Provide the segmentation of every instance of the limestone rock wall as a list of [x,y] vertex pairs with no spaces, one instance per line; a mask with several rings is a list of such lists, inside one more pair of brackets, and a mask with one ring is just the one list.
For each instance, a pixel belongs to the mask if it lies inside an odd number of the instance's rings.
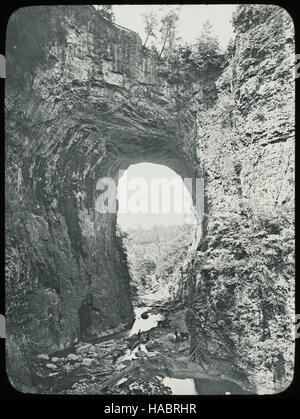
[[242,6],[235,17],[236,43],[230,64],[216,82],[218,97],[213,107],[199,113],[197,118],[199,175],[205,178],[206,208],[207,213],[205,237],[200,238],[197,253],[191,255],[185,271],[187,280],[185,295],[188,302],[192,307],[187,318],[193,338],[193,347],[199,346],[210,369],[230,375],[237,380],[249,381],[249,389],[263,393],[282,391],[291,383],[294,365],[294,256],[294,85],[293,74],[294,35],[292,19],[286,11],[276,6],[259,6]]
[[191,173],[189,143],[194,140],[195,119],[188,109],[177,111],[175,87],[168,84],[165,77],[159,75],[159,64],[143,52],[140,38],[133,32],[119,27],[103,19],[93,7],[57,6],[51,7],[31,7],[20,9],[11,16],[7,30],[6,126],[6,269],[7,367],[12,384],[24,390],[31,386],[30,374],[31,358],[41,352],[48,353],[68,347],[78,340],[82,332],[99,336],[121,329],[133,321],[127,262],[115,234],[116,214],[98,214],[95,208],[99,192],[95,188],[100,177],[111,177],[117,181],[119,170],[128,168],[129,164],[144,161],[166,164],[185,177]]

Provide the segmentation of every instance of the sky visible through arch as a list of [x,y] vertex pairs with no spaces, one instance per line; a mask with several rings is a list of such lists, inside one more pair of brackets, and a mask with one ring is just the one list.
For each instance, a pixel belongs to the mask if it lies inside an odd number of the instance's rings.
[[[186,223],[190,224],[195,222],[194,211],[191,197],[188,191],[185,187],[181,177],[175,172],[167,166],[149,163],[140,163],[131,166],[125,171],[123,176],[119,178],[118,189],[118,202],[119,200],[118,224],[125,230],[132,228],[136,228],[140,225],[143,229],[148,229],[155,225],[181,225]],[[154,194],[160,198],[160,211],[157,213],[151,213],[151,179],[167,179],[168,181],[177,180],[183,189],[182,196],[186,205],[184,205],[180,196],[176,193],[174,187],[170,188],[171,194],[162,194],[162,190],[154,187]],[[129,210],[123,213],[121,212],[122,208],[129,207],[130,200],[133,198],[139,208],[140,205],[141,189],[140,185],[133,183],[137,179],[142,179],[148,187],[147,196],[143,200],[142,206],[148,206],[149,211],[147,213],[133,212]],[[163,211],[162,204],[163,198],[170,203],[170,210],[168,214]],[[182,211],[178,212],[175,205],[182,206]],[[134,194],[137,199],[135,201]]]
[[[236,5],[211,5],[183,4],[181,6],[180,19],[178,25],[178,31],[183,43],[194,43],[199,37],[203,23],[208,20],[210,22],[222,48],[226,48],[227,44],[234,36],[233,27],[231,22],[232,14],[236,8]],[[113,10],[115,17],[115,22],[120,25],[137,32],[140,36],[143,42],[145,41],[145,34],[144,29],[143,14],[153,9],[159,16],[166,7],[172,7],[176,8],[180,5],[157,5],[113,5]]]

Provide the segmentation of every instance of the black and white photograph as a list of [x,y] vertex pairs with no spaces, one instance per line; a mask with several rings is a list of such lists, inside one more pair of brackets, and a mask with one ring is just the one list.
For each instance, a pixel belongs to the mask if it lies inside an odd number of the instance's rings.
[[23,6],[12,13],[7,23],[4,69],[5,111],[5,312],[1,317],[1,332],[5,338],[5,366],[9,384],[21,394],[68,396],[111,395],[192,396],[276,395],[286,391],[292,383],[295,369],[295,351],[297,315],[295,305],[295,195],[295,32],[292,16],[282,6],[263,4],[132,4],[50,5]]

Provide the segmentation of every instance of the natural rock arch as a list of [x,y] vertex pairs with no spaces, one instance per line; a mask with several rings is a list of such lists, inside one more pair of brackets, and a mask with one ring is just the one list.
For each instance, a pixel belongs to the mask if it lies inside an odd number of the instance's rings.
[[[131,164],[145,161],[167,165],[183,177],[194,177],[196,164],[194,160],[195,116],[183,103],[179,111],[178,99],[180,87],[168,83],[165,75],[159,75],[160,64],[143,52],[141,41],[137,34],[118,27],[102,18],[93,7],[60,7],[26,7],[13,14],[8,25],[6,99],[7,107],[6,130],[8,149],[7,157],[8,239],[8,265],[12,267],[7,278],[8,322],[9,360],[16,350],[14,336],[21,336],[33,353],[54,351],[72,345],[79,337],[81,324],[88,322],[92,332],[99,335],[122,329],[133,320],[129,286],[129,275],[115,242],[116,214],[97,214],[95,210],[97,195],[96,185],[99,178],[108,176],[117,179],[119,170],[124,170]],[[29,307],[18,308],[25,324],[23,328],[16,327],[13,320],[17,314],[16,303],[9,298],[14,294],[12,277],[17,265],[27,287]],[[10,361],[10,375],[19,369],[19,362]],[[16,203],[15,194],[20,196]]]
[[[50,352],[70,346],[77,338],[79,323],[78,311],[87,295],[93,294],[91,305],[96,308],[92,322],[95,333],[104,333],[124,327],[133,318],[126,270],[114,243],[115,214],[95,216],[96,182],[102,176],[117,177],[118,170],[140,161],[150,161],[167,165],[183,177],[203,177],[205,181],[205,211],[209,216],[204,221],[202,230],[209,234],[197,237],[197,252],[188,260],[184,273],[183,296],[189,308],[188,325],[192,334],[192,348],[202,343],[209,367],[218,374],[223,373],[233,377],[247,376],[254,390],[264,393],[285,390],[292,377],[294,345],[290,335],[294,319],[293,238],[293,173],[294,137],[293,128],[294,80],[290,68],[293,51],[293,24],[289,15],[278,6],[241,6],[234,22],[237,36],[232,59],[219,79],[213,74],[187,86],[172,83],[164,66],[144,52],[139,35],[104,20],[91,6],[26,7],[12,14],[7,28],[6,63],[6,269],[7,369],[11,382],[22,391],[32,390],[32,356],[41,352]],[[270,331],[267,346],[261,335],[261,314]],[[256,259],[263,273],[263,281],[257,274]]]

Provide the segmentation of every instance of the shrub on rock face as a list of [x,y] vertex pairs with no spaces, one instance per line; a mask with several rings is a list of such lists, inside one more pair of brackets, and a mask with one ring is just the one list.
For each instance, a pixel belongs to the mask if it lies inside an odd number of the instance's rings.
[[210,78],[215,80],[216,78],[227,65],[227,56],[220,49],[217,37],[213,33],[211,25],[207,22],[204,24],[198,40],[194,45],[179,45],[170,57],[168,63],[172,70],[168,78],[168,82],[173,83],[189,83],[203,78],[205,79]]
[[108,20],[113,21],[115,20],[115,18],[114,14],[112,10],[112,5],[110,4],[106,5],[104,4],[102,5],[98,5],[94,6],[101,16]]

